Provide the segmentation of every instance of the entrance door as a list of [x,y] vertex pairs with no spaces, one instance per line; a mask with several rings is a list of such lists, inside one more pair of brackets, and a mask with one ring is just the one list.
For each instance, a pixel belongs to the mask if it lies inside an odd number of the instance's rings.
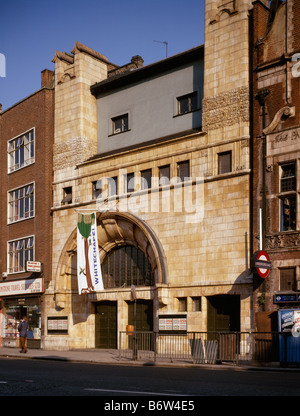
[[207,297],[207,328],[209,332],[215,332],[215,334],[208,334],[208,339],[213,339],[218,340],[219,348],[219,356],[220,360],[235,360],[238,346],[237,343],[237,337],[236,333],[229,334],[228,332],[240,331],[240,297],[237,295],[217,295],[215,296]]
[[[150,300],[137,300],[136,311],[136,331],[153,331],[153,302]],[[128,324],[133,326],[134,322],[134,302],[130,302],[128,306]]]
[[[153,331],[153,300],[137,300],[136,309],[136,331]],[[142,333],[138,334],[137,339],[137,346],[138,350],[153,350],[153,338],[149,332],[147,333]],[[128,325],[134,325],[134,302],[130,302],[128,305]],[[129,348],[132,348],[132,337],[130,337],[129,342]]]
[[95,307],[95,345],[96,348],[107,349],[117,349],[117,302],[102,301],[96,304]]
[[239,295],[217,295],[207,297],[208,302],[207,309],[207,327],[208,331],[226,332],[233,331],[240,331],[240,299]]

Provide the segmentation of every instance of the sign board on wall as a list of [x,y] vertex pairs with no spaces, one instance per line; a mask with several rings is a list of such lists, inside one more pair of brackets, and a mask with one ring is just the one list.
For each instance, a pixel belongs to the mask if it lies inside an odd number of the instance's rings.
[[47,322],[47,330],[48,334],[67,334],[68,332],[68,317],[66,316],[62,316],[64,317],[48,317]]
[[178,333],[178,334],[187,332],[187,315],[185,314],[174,314],[170,315],[167,314],[163,315],[159,315],[159,332],[162,333],[170,334],[170,333],[174,334]]
[[278,303],[276,304],[283,303],[300,303],[300,293],[282,293],[274,295],[274,303]]
[[42,267],[41,262],[35,261],[27,261],[26,264],[26,270],[27,272],[31,272],[38,273],[42,271]]
[[261,250],[253,254],[253,260],[254,266],[258,274],[261,278],[266,278],[269,274],[271,268],[271,264],[269,256],[265,251]]
[[36,279],[22,279],[13,281],[1,282],[0,285],[0,296],[24,295],[43,292],[43,278],[38,278]]

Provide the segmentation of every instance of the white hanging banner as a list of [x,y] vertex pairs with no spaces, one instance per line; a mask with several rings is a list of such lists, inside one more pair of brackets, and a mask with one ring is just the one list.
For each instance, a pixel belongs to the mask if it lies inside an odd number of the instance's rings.
[[97,226],[96,215],[95,213],[89,214],[84,214],[78,213],[77,232],[77,268],[78,286],[79,294],[91,293],[104,290],[103,285],[99,253],[97,234]]

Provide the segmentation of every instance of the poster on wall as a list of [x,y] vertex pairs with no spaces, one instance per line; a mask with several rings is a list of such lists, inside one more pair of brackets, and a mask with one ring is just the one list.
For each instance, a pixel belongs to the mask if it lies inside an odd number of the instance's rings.
[[300,310],[296,309],[292,309],[288,310],[279,310],[279,327],[280,331],[285,332],[291,332],[293,331],[300,332]]
[[163,333],[167,334],[178,334],[182,333],[182,334],[187,332],[187,318],[186,314],[173,314],[171,315],[168,314],[164,315],[159,315],[159,332],[163,334]]
[[91,293],[103,290],[103,284],[100,261],[98,245],[96,213],[86,214],[78,213],[77,232],[77,268],[78,286],[79,294],[84,294]]

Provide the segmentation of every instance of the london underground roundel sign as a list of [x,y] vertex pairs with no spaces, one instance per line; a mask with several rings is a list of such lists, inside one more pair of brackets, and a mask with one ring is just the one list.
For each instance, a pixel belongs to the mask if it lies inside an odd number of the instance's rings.
[[270,259],[268,255],[265,251],[262,250],[257,253],[255,261],[255,264],[254,264],[258,273],[261,278],[265,278],[267,277],[269,273],[271,268],[271,264]]

